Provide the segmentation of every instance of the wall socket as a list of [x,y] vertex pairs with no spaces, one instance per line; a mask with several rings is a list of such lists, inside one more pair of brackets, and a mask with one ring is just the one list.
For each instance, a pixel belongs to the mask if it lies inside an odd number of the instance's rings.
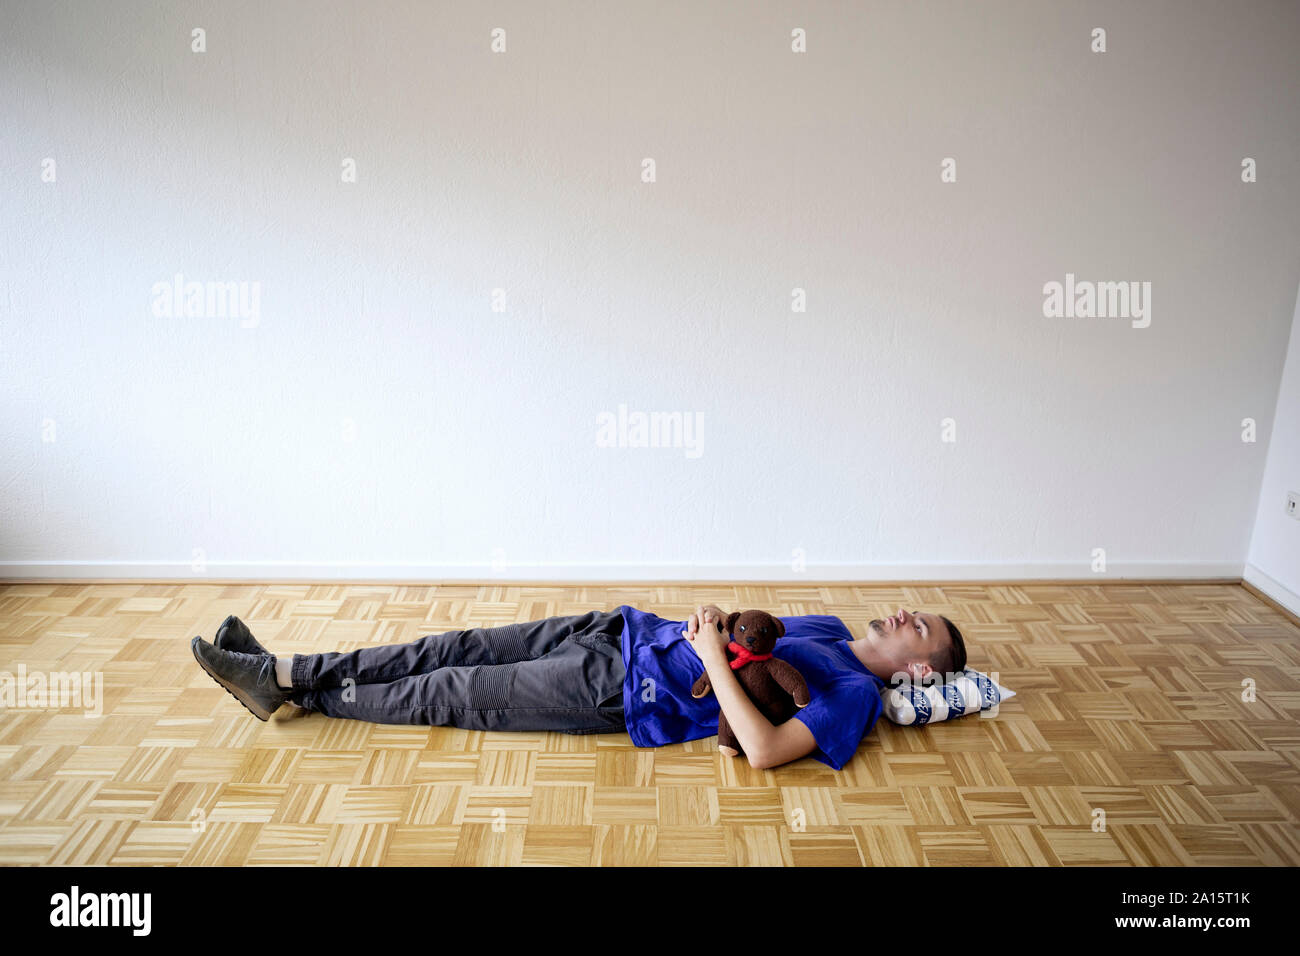
[[1289,492],[1287,498],[1286,509],[1287,515],[1300,521],[1300,494],[1293,492]]

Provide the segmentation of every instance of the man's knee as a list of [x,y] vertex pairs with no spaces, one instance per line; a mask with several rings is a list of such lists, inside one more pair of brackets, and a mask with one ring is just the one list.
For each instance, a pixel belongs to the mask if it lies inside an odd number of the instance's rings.
[[[498,710],[507,708],[512,704],[510,700],[514,669],[512,664],[479,665],[470,669],[466,696],[465,707],[477,710]],[[442,701],[444,705],[451,701]]]

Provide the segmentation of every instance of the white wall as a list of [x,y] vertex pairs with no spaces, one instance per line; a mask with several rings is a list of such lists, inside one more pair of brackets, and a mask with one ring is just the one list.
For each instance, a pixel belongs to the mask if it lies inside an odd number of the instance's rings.
[[1296,613],[1300,615],[1300,521],[1288,516],[1285,509],[1289,492],[1300,494],[1300,424],[1296,421],[1300,412],[1300,294],[1298,294],[1288,350],[1277,405],[1245,576],[1247,580]]
[[[1299,7],[1291,3],[579,3],[142,3],[5,3],[0,42],[0,397],[0,575],[133,574],[623,577],[1089,576],[1095,548],[1105,548],[1108,574],[1238,575],[1247,556],[1300,269]],[[1151,321],[1043,317],[1044,283],[1079,279],[1152,283]],[[153,286],[180,273],[189,280],[260,282],[258,319],[154,316]],[[619,408],[700,415],[702,450],[597,447],[596,417]],[[192,27],[206,28],[207,53],[190,52]],[[1242,157],[1257,160],[1259,182],[1241,182]],[[1107,53],[1090,52],[1092,28],[1107,29]],[[940,183],[943,158],[957,159],[957,183]],[[807,53],[790,52],[792,28],[807,30]],[[507,29],[505,54],[489,51],[492,28]],[[1241,441],[1244,417],[1256,418],[1261,441]],[[358,182],[340,182],[343,158],[356,159]],[[657,160],[657,182],[640,181],[642,158]],[[791,312],[793,288],[807,290],[807,312]],[[506,289],[508,312],[492,312],[492,289]],[[57,160],[57,181],[41,181],[44,158]],[[950,416],[958,441],[939,440]]]

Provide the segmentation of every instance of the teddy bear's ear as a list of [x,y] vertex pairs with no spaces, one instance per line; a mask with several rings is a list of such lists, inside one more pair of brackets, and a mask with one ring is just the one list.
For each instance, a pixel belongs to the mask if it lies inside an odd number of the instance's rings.
[[741,612],[733,612],[728,615],[726,622],[726,631],[730,634],[734,633],[734,628],[737,621],[741,614]]
[[773,617],[773,620],[776,626],[778,637],[783,637],[785,634],[785,627],[782,621],[778,618]]

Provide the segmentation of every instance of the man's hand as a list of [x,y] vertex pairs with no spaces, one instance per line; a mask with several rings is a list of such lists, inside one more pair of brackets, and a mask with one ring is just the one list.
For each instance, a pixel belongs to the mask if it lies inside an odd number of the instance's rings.
[[707,654],[720,654],[725,658],[727,644],[730,639],[722,629],[725,625],[726,618],[720,609],[712,605],[698,607],[687,621],[687,630],[683,632],[694,651],[703,660],[707,660]]

